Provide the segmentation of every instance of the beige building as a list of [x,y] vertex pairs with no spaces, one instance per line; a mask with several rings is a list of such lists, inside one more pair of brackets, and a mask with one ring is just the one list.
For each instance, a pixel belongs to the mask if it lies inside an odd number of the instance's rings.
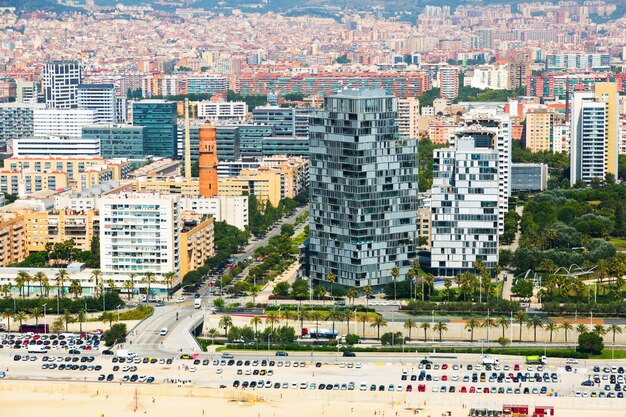
[[180,254],[181,258],[180,263],[180,275],[181,279],[189,272],[203,266],[207,259],[215,255],[214,240],[214,220],[212,216],[201,215],[188,212],[183,212],[181,216],[183,225],[180,236]]
[[25,259],[28,254],[25,243],[24,215],[20,213],[0,213],[0,266],[5,267],[10,264],[20,262]]
[[261,204],[265,204],[268,200],[275,208],[282,198],[282,176],[279,170],[260,169],[258,170],[242,170],[239,176],[224,178],[219,180],[218,188],[220,196],[230,196],[255,195]]
[[24,215],[25,236],[25,243],[27,251],[44,251],[47,243],[60,243],[71,239],[75,241],[75,246],[82,251],[90,250],[92,237],[99,234],[99,219],[97,211],[93,210],[85,211],[74,211],[67,209],[55,210],[48,212],[38,212],[28,213]]
[[403,136],[411,138],[419,138],[419,125],[418,121],[420,116],[420,103],[418,98],[414,97],[408,97],[404,98],[398,98],[398,119],[399,133]]
[[179,194],[185,197],[199,197],[199,182],[198,178],[173,177],[160,179],[145,177],[140,177],[135,180],[134,184],[138,192],[155,192],[163,194]]
[[59,189],[68,187],[69,181],[68,174],[56,171],[50,172],[30,173],[10,170],[6,168],[0,171],[0,192],[16,195],[22,197],[26,195],[45,190],[53,191]]
[[526,118],[526,124],[524,140],[525,140],[525,148],[532,152],[547,151],[553,151],[553,136],[554,114],[544,110],[540,110],[527,113]]

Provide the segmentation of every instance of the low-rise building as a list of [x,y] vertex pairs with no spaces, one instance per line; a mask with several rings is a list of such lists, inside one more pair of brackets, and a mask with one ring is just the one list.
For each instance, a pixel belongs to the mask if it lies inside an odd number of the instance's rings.
[[200,194],[200,187],[198,178],[187,178],[178,176],[176,177],[161,178],[139,177],[134,182],[136,191],[143,193],[178,194],[187,197],[198,197]]
[[262,170],[242,170],[239,176],[220,179],[218,183],[219,196],[232,196],[255,195],[261,204],[269,202],[276,208],[282,198],[282,176],[279,171],[266,169]]
[[183,210],[205,215],[209,215],[213,217],[216,222],[224,221],[228,224],[243,230],[247,227],[249,222],[248,201],[248,196],[215,196],[210,198],[198,197],[181,197],[181,206]]
[[532,163],[513,163],[511,166],[511,192],[538,192],[546,190],[547,186],[548,172],[548,168],[547,164],[541,163],[534,164]]

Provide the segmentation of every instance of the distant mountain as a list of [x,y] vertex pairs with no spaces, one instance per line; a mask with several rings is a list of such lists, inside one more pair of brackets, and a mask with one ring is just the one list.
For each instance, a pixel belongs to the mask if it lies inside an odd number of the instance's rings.
[[59,4],[54,0],[0,0],[0,7],[15,7],[18,14],[29,13],[40,11],[55,13],[60,14],[72,12],[84,12],[84,10],[80,8],[71,7]]

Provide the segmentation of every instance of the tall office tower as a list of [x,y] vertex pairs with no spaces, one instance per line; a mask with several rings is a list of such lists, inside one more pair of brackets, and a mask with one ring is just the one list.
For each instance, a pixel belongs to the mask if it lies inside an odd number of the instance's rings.
[[115,123],[120,124],[126,124],[128,121],[128,101],[126,97],[116,96],[115,99]]
[[37,94],[37,89],[34,82],[22,79],[18,79],[16,82],[16,103],[32,103],[36,102]]
[[34,134],[34,110],[46,108],[44,104],[17,103],[0,103],[0,141],[32,137]]
[[313,108],[286,108],[274,106],[266,106],[262,107],[256,107],[253,111],[253,123],[258,124],[270,125],[275,127],[275,136],[284,137],[308,136],[309,130],[309,118],[315,109]]
[[[194,120],[190,125],[190,155],[192,163],[198,162],[199,154],[198,150],[199,148],[199,130],[200,124],[196,124],[195,122],[201,123],[200,121]],[[182,160],[185,158],[185,126],[184,122],[179,121],[177,125],[177,154],[176,158]]]
[[438,78],[440,86],[440,96],[451,99],[455,99],[458,95],[459,82],[458,69],[453,67],[443,67],[439,69]]
[[607,173],[617,176],[618,136],[618,107],[619,99],[616,83],[596,83],[593,92],[574,92],[571,107],[570,129],[571,133],[570,156],[571,160],[570,177],[570,184],[574,185],[579,179],[589,185],[595,178],[603,182]]
[[460,128],[455,134],[454,145],[448,148],[436,149],[434,153],[434,169],[431,206],[432,213],[431,246],[431,267],[435,276],[455,276],[466,271],[473,272],[475,262],[481,260],[488,269],[498,264],[498,235],[499,193],[497,135],[493,129],[477,125]]
[[[465,114],[461,122],[461,128],[467,128],[473,126],[478,126],[493,131],[495,135],[495,142],[492,147],[497,150],[498,160],[498,166],[499,197],[498,230],[501,235],[504,231],[504,216],[508,210],[508,202],[511,195],[511,186],[510,182],[511,174],[512,123],[509,117],[503,114],[499,114],[497,108],[482,108],[475,109]],[[452,136],[451,140],[453,147],[456,136]]]
[[[180,273],[180,236],[182,223],[180,216],[181,207],[179,195],[162,195],[150,193],[139,193],[133,194],[121,193],[101,196],[98,200],[98,207],[100,214],[100,244],[101,266],[104,277],[113,279],[119,288],[131,273],[141,276],[149,272],[154,273],[157,279],[151,286],[153,294],[166,295],[167,287],[163,280],[164,275],[169,272]],[[146,288],[147,284],[137,281],[136,285]]]
[[204,197],[212,197],[218,194],[217,164],[218,165],[216,142],[216,130],[215,126],[205,125],[199,128],[199,187],[200,195]]
[[82,137],[85,139],[99,139],[101,156],[106,159],[121,158],[136,159],[143,159],[143,147],[144,137],[143,133],[145,128],[141,126],[123,125],[110,124],[108,125],[101,124],[85,126],[82,129]]
[[414,97],[409,97],[405,98],[398,98],[398,122],[399,132],[401,136],[412,138],[419,138],[419,129],[418,124],[420,113],[420,103],[418,98]]
[[138,126],[144,126],[144,155],[148,155],[164,157],[174,157],[176,154],[176,146],[177,126],[176,122],[177,114],[176,103],[164,100],[144,100],[133,103],[133,125]]
[[529,112],[526,116],[526,122],[524,138],[524,147],[532,152],[547,151],[554,151],[553,144],[554,120],[554,114],[544,110]]
[[219,161],[231,161],[238,160],[241,154],[240,147],[240,131],[239,126],[232,126],[226,125],[224,126],[216,126],[217,154]]
[[491,49],[493,46],[493,31],[490,29],[482,29],[474,31],[477,37],[477,49]]
[[55,60],[46,62],[43,71],[43,84],[45,101],[48,108],[61,109],[68,109],[77,107],[78,103],[77,96],[77,87],[82,81],[82,69],[78,61],[70,60]]
[[262,153],[263,139],[269,137],[275,136],[276,127],[272,125],[248,124],[250,125],[239,125],[239,133],[240,153],[242,157],[261,157]]
[[417,140],[400,138],[397,123],[397,99],[381,90],[346,90],[324,99],[324,109],[313,114],[310,126],[310,187],[311,199],[310,222],[310,279],[323,282],[332,271],[339,284],[359,287],[384,285],[392,281],[391,268],[398,267],[400,271],[399,280],[403,280],[416,257],[417,231],[416,219],[418,188]]
[[81,84],[77,86],[77,91],[78,109],[93,110],[95,114],[96,123],[102,123],[111,124],[116,122],[116,107],[115,88],[113,84]]

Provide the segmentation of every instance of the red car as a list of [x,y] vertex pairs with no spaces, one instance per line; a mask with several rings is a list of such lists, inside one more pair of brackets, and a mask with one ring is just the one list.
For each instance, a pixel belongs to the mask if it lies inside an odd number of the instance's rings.
[[476,388],[473,386],[471,386],[469,391],[470,393],[474,393],[476,392]]
[[489,388],[484,388],[483,391],[483,393],[489,393],[490,392]]
[[446,364],[442,364],[441,369],[444,370],[448,369],[448,365]]
[[519,371],[520,369],[520,368],[519,364],[515,364],[514,367],[514,371]]
[[467,390],[465,386],[462,386],[460,392],[463,393],[467,393]]
[[412,392],[412,386],[410,383],[408,386],[407,384],[406,391],[407,392]]
[[446,381],[448,380],[447,375],[443,375],[442,374],[441,381]]
[[425,392],[425,384],[419,384],[418,387],[418,392]]

